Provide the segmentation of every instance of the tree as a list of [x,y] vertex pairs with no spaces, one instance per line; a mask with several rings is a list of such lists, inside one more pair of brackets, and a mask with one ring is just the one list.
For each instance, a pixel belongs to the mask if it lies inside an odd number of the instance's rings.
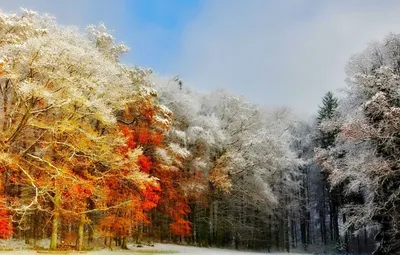
[[7,239],[11,237],[13,233],[13,229],[12,225],[10,212],[7,208],[7,204],[6,203],[7,201],[4,196],[4,177],[0,182],[0,233],[0,238],[3,239]]
[[348,66],[348,81],[349,85],[346,98],[341,107],[341,118],[330,125],[341,128],[334,150],[322,150],[317,154],[330,175],[329,179],[332,187],[342,187],[345,201],[346,229],[355,230],[359,233],[364,229],[379,229],[376,239],[378,245],[375,254],[389,254],[398,250],[400,241],[397,229],[400,221],[399,216],[399,192],[398,159],[399,155],[398,138],[398,115],[399,99],[397,88],[400,67],[398,59],[399,54],[400,36],[396,34],[391,34],[385,38],[383,42],[373,44],[363,52],[352,57]]
[[[319,189],[322,195],[320,201],[318,201],[319,206],[318,207],[320,223],[320,228],[322,241],[326,246],[327,242],[327,236],[326,217],[329,213],[329,231],[331,234],[331,239],[336,242],[339,241],[338,209],[339,208],[340,190],[332,189],[328,183],[329,173],[322,171],[319,183],[323,184]],[[327,149],[334,146],[338,130],[336,129],[327,129],[326,126],[337,118],[337,111],[338,103],[337,98],[335,98],[332,92],[327,92],[322,100],[322,104],[318,112],[317,121],[318,125],[317,138],[316,136],[318,148]]]
[[[208,94],[200,94],[186,87],[181,88],[177,82],[160,80],[156,79],[156,83],[162,103],[168,106],[173,112],[173,128],[166,138],[187,149],[190,153],[182,163],[181,169],[190,177],[181,181],[188,197],[191,201],[191,211],[188,215],[192,222],[193,242],[200,244],[234,246],[251,248],[264,247],[265,243],[258,241],[264,238],[270,215],[279,218],[283,225],[287,218],[286,213],[293,204],[282,194],[282,200],[287,201],[280,209],[280,215],[274,214],[279,194],[273,190],[288,189],[286,195],[291,194],[297,189],[298,183],[294,181],[297,176],[295,155],[290,148],[291,133],[286,131],[291,128],[289,122],[291,118],[289,111],[265,111],[257,106],[246,102],[243,98],[232,95],[224,91],[218,91]],[[287,230],[283,229],[279,234]]]
[[214,246],[222,246],[248,249],[289,250],[302,242],[304,249],[311,249],[310,244],[318,244],[318,231],[323,244],[328,244],[328,232],[335,241],[339,231],[338,218],[339,206],[343,216],[344,233],[355,230],[355,234],[375,228],[380,230],[378,237],[380,253],[388,253],[399,249],[399,176],[398,172],[400,101],[397,86],[400,74],[399,60],[400,36],[391,34],[383,43],[374,45],[365,52],[354,57],[349,64],[348,96],[339,102],[330,91],[324,97],[316,123],[301,122],[289,109],[265,109],[238,96],[219,90],[203,94],[184,86],[180,78],[162,79],[147,69],[123,65],[119,59],[129,48],[123,44],[119,44],[103,24],[88,27],[85,35],[74,29],[57,25],[53,18],[24,9],[21,14],[7,14],[0,12],[0,174],[0,238],[50,239],[50,249],[63,249],[71,245],[82,251],[86,237],[91,245],[94,238],[104,238],[104,244],[112,248],[114,243],[125,250],[130,237],[140,243],[147,238]]
[[[5,35],[0,52],[2,57],[1,72],[2,129],[1,166],[9,178],[5,184],[5,203],[22,226],[28,216],[35,211],[46,212],[52,221],[51,249],[56,249],[62,219],[66,217],[78,218],[84,223],[88,200],[96,201],[105,176],[124,173],[124,177],[137,186],[153,183],[155,179],[139,171],[136,162],[141,153],[138,149],[125,158],[117,149],[125,143],[124,138],[117,126],[115,113],[122,110],[126,104],[134,103],[142,99],[138,95],[137,87],[133,86],[130,76],[141,77],[141,70],[125,68],[117,62],[119,54],[123,52],[123,47],[111,47],[113,40],[102,30],[90,39],[73,30],[57,26],[52,19],[26,10],[21,16],[2,14],[1,29]],[[80,246],[82,242],[82,224],[79,229]],[[99,205],[97,210],[107,210]]]
[[322,148],[327,148],[334,145],[335,139],[338,131],[336,130],[330,130],[325,132],[322,127],[324,123],[330,121],[334,119],[336,114],[338,105],[337,98],[334,97],[333,93],[329,91],[325,95],[322,100],[322,106],[320,106],[320,108],[318,112],[317,121],[319,126],[320,134],[318,137],[321,149]]
[[322,106],[318,107],[321,109],[319,109],[317,119],[319,123],[326,119],[331,119],[334,117],[335,113],[336,110],[338,106],[338,102],[337,97],[336,99],[331,91],[328,91],[324,96],[322,100]]

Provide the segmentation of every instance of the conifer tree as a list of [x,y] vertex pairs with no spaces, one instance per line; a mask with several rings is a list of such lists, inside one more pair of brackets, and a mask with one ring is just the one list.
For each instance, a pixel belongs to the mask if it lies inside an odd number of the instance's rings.
[[328,91],[324,96],[322,100],[322,106],[318,107],[320,108],[318,112],[318,118],[317,116],[318,123],[322,123],[320,122],[325,119],[329,119],[333,118],[335,112],[338,106],[338,102],[336,97],[334,97],[333,93],[330,91]]
[[[330,230],[332,241],[339,241],[338,212],[339,205],[338,200],[338,190],[331,190],[329,186],[328,179],[329,176],[327,172],[322,172],[322,187],[321,185],[322,192],[322,196],[319,207],[321,238],[323,243],[327,244],[327,231],[325,222],[327,214],[329,214]],[[337,99],[330,90],[324,96],[322,100],[322,104],[319,108],[317,119],[318,127],[317,143],[318,147],[325,149],[334,146],[338,130],[330,125],[330,121],[332,121],[335,116],[338,105]]]
[[324,96],[322,100],[322,105],[319,110],[318,113],[317,119],[320,132],[319,141],[321,148],[326,148],[332,146],[334,143],[337,132],[337,130],[333,130],[329,129],[329,131],[323,131],[320,127],[322,122],[330,120],[335,116],[335,112],[338,106],[337,98],[335,97],[334,97],[333,93],[329,91]]

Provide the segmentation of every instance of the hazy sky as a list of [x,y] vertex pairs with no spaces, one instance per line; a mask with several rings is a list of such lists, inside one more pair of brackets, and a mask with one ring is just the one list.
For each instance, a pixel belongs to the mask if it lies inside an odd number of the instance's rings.
[[66,0],[62,1],[48,0],[0,0],[0,8],[9,11],[18,11],[19,6],[53,14],[61,24],[75,25],[84,28],[87,24],[103,22],[114,31],[118,40],[126,42],[132,49],[131,53],[124,58],[124,62],[153,68],[157,72],[163,75],[181,75],[187,85],[193,86],[202,91],[207,91],[217,88],[224,88],[232,92],[244,95],[248,100],[267,106],[289,106],[299,113],[311,114],[315,112],[323,94],[330,90],[334,91],[345,86],[345,65],[351,55],[362,50],[373,40],[380,40],[390,32],[400,32],[400,2],[396,1],[355,0],[351,1],[289,0],[145,0]]

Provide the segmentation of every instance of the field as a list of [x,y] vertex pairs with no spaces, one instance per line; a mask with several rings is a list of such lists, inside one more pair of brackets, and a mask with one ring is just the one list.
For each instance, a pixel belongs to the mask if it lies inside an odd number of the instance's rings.
[[166,255],[169,254],[196,255],[249,255],[268,254],[272,255],[277,254],[288,254],[286,253],[267,253],[244,251],[239,251],[226,249],[208,248],[203,248],[186,246],[167,244],[156,244],[155,247],[145,247],[141,248],[129,247],[129,250],[121,250],[111,251],[106,249],[97,251],[79,253],[77,252],[54,252],[39,253],[35,251],[27,250],[10,251],[6,251],[0,252],[0,254],[18,254],[22,255],[45,254],[68,254],[73,255],[77,254],[100,255],[117,255],[150,254]]

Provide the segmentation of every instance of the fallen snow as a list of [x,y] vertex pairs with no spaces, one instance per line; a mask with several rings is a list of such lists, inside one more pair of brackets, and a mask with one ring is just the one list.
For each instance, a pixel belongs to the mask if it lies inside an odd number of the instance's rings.
[[[155,247],[132,248],[132,250],[138,249],[161,250],[166,251],[170,251],[169,255],[170,254],[194,255],[259,255],[263,254],[264,255],[275,255],[279,254],[280,255],[289,254],[287,253],[271,253],[263,252],[242,251],[226,249],[210,248],[204,248],[188,246],[168,244],[155,244]],[[120,254],[133,254],[129,251],[126,253],[117,253]],[[98,253],[101,254],[108,255],[108,253]],[[178,253],[171,253],[171,251],[175,251]],[[296,255],[304,255],[306,254],[301,254],[297,253]],[[163,254],[168,254],[167,252]],[[162,253],[158,253],[161,255]]]
[[[106,249],[99,251],[88,252],[85,254],[92,255],[124,255],[145,254],[168,255],[174,254],[191,255],[259,255],[263,254],[268,255],[283,255],[287,254],[306,255],[299,253],[273,253],[261,252],[241,251],[225,249],[211,248],[203,248],[187,246],[167,244],[155,244],[155,247],[147,247],[137,248],[128,245],[129,250],[121,250],[111,251]],[[44,254],[53,254],[51,253],[37,253],[36,251],[21,250],[17,251],[1,251],[0,254],[18,254],[23,255]],[[145,253],[144,250],[153,251],[158,250],[160,253]],[[80,254],[75,252],[69,252],[66,254],[75,255]],[[61,254],[59,253],[53,253],[56,254]]]

